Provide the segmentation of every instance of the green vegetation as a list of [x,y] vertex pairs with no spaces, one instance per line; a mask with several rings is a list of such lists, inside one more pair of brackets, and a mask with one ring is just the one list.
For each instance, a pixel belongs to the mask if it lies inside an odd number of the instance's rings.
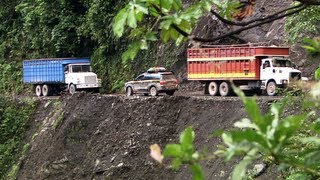
[[164,150],[164,157],[173,157],[172,163],[172,167],[175,169],[179,169],[179,168],[183,163],[185,164],[189,164],[191,170],[193,174],[193,179],[204,179],[204,176],[201,167],[198,162],[200,158],[200,156],[199,152],[195,151],[194,148],[193,143],[195,136],[195,134],[191,127],[189,127],[182,132],[180,136],[180,144],[167,144]]
[[288,38],[289,42],[293,43],[296,42],[302,42],[304,38],[304,37],[309,36],[316,37],[320,35],[320,32],[318,26],[319,26],[320,18],[320,8],[317,6],[312,6],[296,14],[295,14],[291,16],[287,19],[285,28],[288,33]]
[[26,130],[26,125],[28,121],[30,116],[34,109],[36,104],[34,101],[23,101],[19,102],[11,100],[5,97],[0,97],[0,179],[6,179],[10,177],[13,179],[19,167],[18,164],[18,159],[24,155],[26,150],[28,146],[26,145],[23,147],[22,141]]
[[151,46],[155,48],[147,52],[140,54],[135,61],[123,61],[121,55],[132,40],[122,40],[115,38],[112,32],[112,22],[114,17],[123,4],[127,2],[126,0],[119,1],[115,0],[108,1],[88,0],[66,1],[26,0],[0,1],[0,68],[2,72],[0,74],[0,93],[10,94],[25,93],[26,89],[23,85],[22,80],[22,60],[35,58],[66,57],[91,57],[93,68],[102,79],[103,87],[102,92],[115,92],[123,89],[124,82],[132,78],[140,72],[152,66],[163,66],[173,64],[168,62],[173,62],[177,60],[176,48],[169,54],[170,58],[165,57],[158,57],[158,45],[152,44]]
[[[202,161],[207,161],[211,159],[222,158],[228,161],[236,157],[240,157],[242,159],[235,167],[232,174],[232,179],[239,180],[249,178],[255,175],[246,168],[258,160],[277,166],[279,171],[288,179],[294,179],[300,177],[304,179],[316,179],[320,177],[320,163],[319,159],[320,155],[320,118],[316,117],[315,113],[319,108],[320,102],[314,98],[319,98],[319,90],[315,86],[311,96],[307,96],[294,100],[287,99],[272,103],[269,110],[265,115],[261,113],[255,97],[251,98],[246,97],[240,89],[234,87],[235,92],[243,101],[248,117],[242,119],[234,124],[235,129],[225,131],[220,135],[225,145],[220,145],[218,149],[212,153],[200,153],[194,150],[193,142],[195,135],[194,131],[190,127],[180,134],[180,144],[167,144],[162,155],[166,158],[173,158],[170,166],[177,170],[181,165],[185,164],[189,166],[192,172],[194,179],[204,179],[203,173],[199,164]],[[301,110],[293,115],[283,114],[290,107],[296,107]],[[161,153],[153,158],[162,157]]]

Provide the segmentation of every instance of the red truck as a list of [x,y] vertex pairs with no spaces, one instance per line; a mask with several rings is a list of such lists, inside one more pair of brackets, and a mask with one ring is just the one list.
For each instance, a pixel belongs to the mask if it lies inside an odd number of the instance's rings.
[[255,46],[227,46],[216,48],[202,48],[188,49],[187,54],[188,80],[195,80],[199,81],[205,85],[205,94],[227,96],[232,92],[231,81],[242,90],[249,90],[261,94],[264,89],[270,97],[276,95],[278,87],[284,87],[291,81],[301,79],[301,71],[294,68],[294,64],[288,59],[289,53],[289,47]]

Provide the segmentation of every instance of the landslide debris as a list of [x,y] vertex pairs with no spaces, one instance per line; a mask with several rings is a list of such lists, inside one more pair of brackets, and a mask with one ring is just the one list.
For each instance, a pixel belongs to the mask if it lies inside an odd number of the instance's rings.
[[[166,144],[178,142],[179,133],[189,126],[193,126],[196,133],[196,148],[201,149],[206,148],[210,151],[214,151],[221,140],[210,136],[214,130],[231,128],[234,122],[246,116],[242,103],[237,97],[230,97],[226,98],[201,96],[197,97],[175,96],[146,97],[142,96],[127,97],[120,95],[96,95],[80,93],[75,95],[57,100],[42,100],[30,126],[30,148],[26,155],[18,175],[18,179],[191,179],[191,174],[186,167],[176,172],[158,164],[149,156],[149,145],[156,143],[163,148]],[[234,165],[226,163],[222,160],[212,160],[203,164],[205,174],[208,179],[225,179],[229,177]],[[270,98],[262,98],[258,101],[263,110],[267,110]]]

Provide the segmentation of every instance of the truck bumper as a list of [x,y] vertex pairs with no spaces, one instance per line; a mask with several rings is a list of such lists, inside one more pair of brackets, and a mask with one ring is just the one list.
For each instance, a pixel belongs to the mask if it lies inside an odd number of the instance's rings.
[[76,85],[76,88],[79,89],[96,88],[100,88],[102,86],[99,84],[80,84]]

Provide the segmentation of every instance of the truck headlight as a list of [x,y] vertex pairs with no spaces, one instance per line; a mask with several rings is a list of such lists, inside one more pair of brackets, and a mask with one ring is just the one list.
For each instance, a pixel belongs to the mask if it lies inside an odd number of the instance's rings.
[[288,84],[288,80],[284,79],[280,81],[282,82],[280,83],[284,84]]

